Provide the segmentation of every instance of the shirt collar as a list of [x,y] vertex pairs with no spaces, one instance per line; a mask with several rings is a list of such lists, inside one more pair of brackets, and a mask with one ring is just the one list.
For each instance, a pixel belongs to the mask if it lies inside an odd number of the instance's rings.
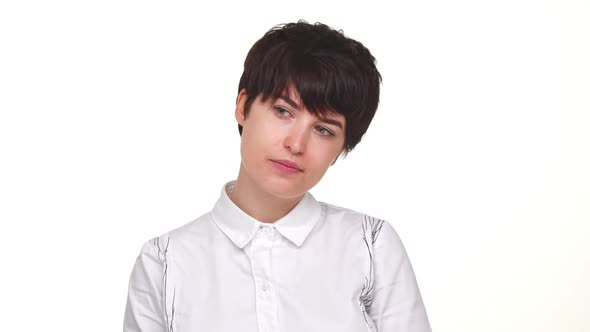
[[[226,190],[235,184],[235,181],[230,181],[222,187],[221,194],[214,207],[211,213],[214,221],[218,226],[239,248],[243,248],[254,237],[260,225],[270,225],[267,223],[263,223],[259,221],[247,214],[231,201]],[[321,206],[308,191],[296,206],[284,216],[272,224],[279,233],[295,244],[300,247],[320,218]]]

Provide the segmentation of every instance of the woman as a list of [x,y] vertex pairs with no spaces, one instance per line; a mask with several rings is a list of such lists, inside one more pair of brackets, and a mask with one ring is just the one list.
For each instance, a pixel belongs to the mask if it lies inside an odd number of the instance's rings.
[[241,139],[241,164],[237,179],[224,184],[219,198],[212,210],[191,222],[145,243],[132,271],[123,331],[163,332],[168,331],[340,331],[430,331],[430,326],[410,262],[400,239],[389,223],[359,212],[317,201],[308,191],[316,185],[341,154],[347,154],[355,147],[368,128],[378,106],[381,77],[375,66],[375,59],[362,44],[323,24],[300,22],[275,26],[255,43],[247,55],[239,85],[235,114]]

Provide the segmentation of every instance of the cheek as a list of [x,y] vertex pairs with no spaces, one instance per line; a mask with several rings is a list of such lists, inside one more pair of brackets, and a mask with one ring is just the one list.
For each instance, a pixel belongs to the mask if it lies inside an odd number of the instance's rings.
[[241,153],[243,162],[252,170],[256,170],[265,165],[265,160],[270,158],[269,151],[269,146],[271,143],[270,137],[266,136],[264,130],[260,130],[263,128],[258,127],[257,130],[252,130],[243,133],[241,144]]
[[249,133],[243,132],[243,134],[241,138],[241,153],[242,161],[247,164],[249,164],[252,160],[256,160],[255,159],[253,155],[256,151],[255,146],[256,146],[255,137],[254,137]]
[[334,146],[326,145],[325,142],[319,142],[316,146],[311,149],[308,149],[308,154],[309,162],[316,170],[321,171],[327,169],[332,163],[337,156],[338,148]]

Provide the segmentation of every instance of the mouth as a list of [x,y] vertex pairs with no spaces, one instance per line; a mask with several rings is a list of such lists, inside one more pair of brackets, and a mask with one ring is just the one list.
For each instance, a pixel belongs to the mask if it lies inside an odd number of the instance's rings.
[[295,163],[287,160],[271,160],[271,161],[285,170],[293,172],[303,172],[302,168]]

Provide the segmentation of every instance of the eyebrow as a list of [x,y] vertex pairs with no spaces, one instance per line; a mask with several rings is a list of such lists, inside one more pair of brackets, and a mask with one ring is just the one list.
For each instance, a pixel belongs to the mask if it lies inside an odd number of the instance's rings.
[[[290,105],[292,107],[301,112],[301,108],[298,103],[297,103],[288,96],[282,95],[277,98],[284,101]],[[320,121],[339,127],[341,129],[343,129],[343,126],[341,122],[337,120],[329,118],[322,117],[318,117]]]

